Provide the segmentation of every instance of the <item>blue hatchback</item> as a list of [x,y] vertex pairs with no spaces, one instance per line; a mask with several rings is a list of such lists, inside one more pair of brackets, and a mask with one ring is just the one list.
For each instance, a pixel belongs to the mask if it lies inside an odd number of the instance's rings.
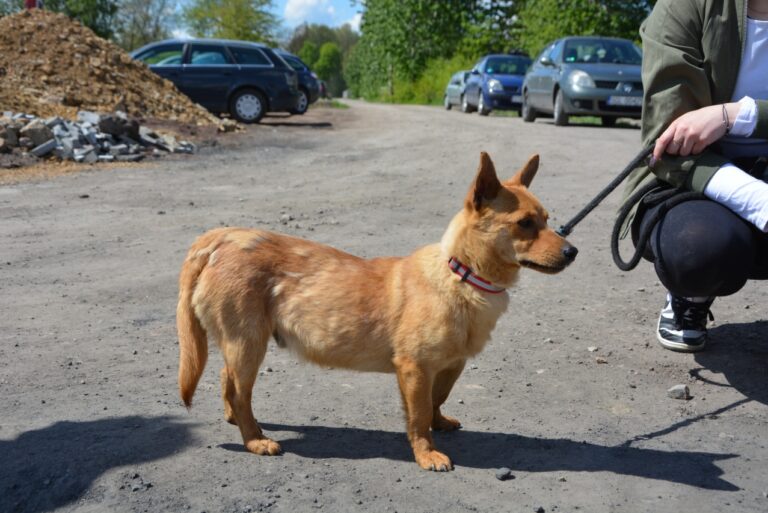
[[174,83],[178,89],[197,103],[214,113],[228,112],[237,120],[246,123],[257,123],[266,112],[279,111],[294,112],[300,97],[296,71],[269,47],[259,44],[241,41],[210,39],[172,39],[150,44],[132,52],[132,57],[147,64],[152,71]]
[[292,112],[295,114],[304,114],[307,110],[310,104],[314,103],[320,96],[320,83],[317,76],[299,57],[281,49],[275,49],[275,52],[297,71],[298,77],[298,86],[300,96],[296,108]]
[[479,60],[472,70],[466,86],[461,107],[463,112],[471,112],[477,110],[480,115],[487,115],[493,110],[520,110],[522,103],[522,85],[525,74],[532,62],[528,56],[521,54],[493,54],[485,56]]

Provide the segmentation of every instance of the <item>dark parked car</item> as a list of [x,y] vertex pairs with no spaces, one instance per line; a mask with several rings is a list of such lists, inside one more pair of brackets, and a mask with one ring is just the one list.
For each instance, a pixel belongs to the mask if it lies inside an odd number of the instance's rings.
[[464,70],[465,71],[460,71],[453,74],[446,88],[444,95],[444,105],[447,110],[451,109],[453,105],[462,105],[466,82],[470,75],[470,71]]
[[173,39],[150,44],[131,53],[132,57],[146,63],[152,71],[174,83],[178,89],[195,101],[214,113],[228,112],[237,120],[246,123],[257,123],[267,111],[295,111],[300,97],[296,71],[269,47],[254,43],[228,40],[198,39],[181,40]]
[[286,62],[296,70],[298,77],[299,99],[296,107],[293,112],[296,114],[304,114],[308,108],[310,104],[314,103],[320,96],[320,82],[316,74],[298,57],[282,49],[276,49],[275,52],[281,56]]
[[641,65],[642,55],[640,48],[631,41],[617,38],[593,37],[567,37],[549,44],[536,59],[526,76],[523,88],[523,119],[530,123],[540,114],[553,116],[556,125],[568,125],[570,115],[591,115],[600,116],[604,126],[614,126],[617,117],[640,118],[642,99]]
[[475,65],[467,82],[462,103],[462,111],[469,112],[476,110],[482,115],[487,115],[493,110],[511,109],[520,110],[522,103],[522,97],[521,93],[523,78],[531,63],[531,59],[523,54],[494,54],[485,56]]

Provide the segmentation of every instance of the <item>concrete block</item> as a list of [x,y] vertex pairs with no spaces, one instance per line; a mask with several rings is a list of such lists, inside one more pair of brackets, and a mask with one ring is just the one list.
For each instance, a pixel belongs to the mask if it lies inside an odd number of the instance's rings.
[[77,119],[84,123],[90,123],[92,127],[98,125],[100,118],[100,114],[90,111],[79,111],[77,114]]
[[41,145],[53,138],[53,133],[51,129],[45,125],[43,121],[38,119],[35,119],[26,124],[20,131],[21,136],[29,138],[35,146]]
[[136,162],[142,160],[143,160],[144,156],[143,154],[128,154],[124,155],[118,155],[115,157],[117,161],[124,162]]
[[42,157],[47,155],[53,151],[57,145],[56,139],[52,138],[51,139],[42,144],[37,146],[30,151],[30,153],[38,157]]

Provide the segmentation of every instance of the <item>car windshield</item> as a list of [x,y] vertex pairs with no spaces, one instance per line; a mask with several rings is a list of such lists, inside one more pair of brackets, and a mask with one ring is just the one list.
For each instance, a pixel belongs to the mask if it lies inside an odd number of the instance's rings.
[[598,39],[586,39],[584,40],[574,40],[566,42],[563,57],[564,62],[569,63],[604,63],[627,64],[640,65],[642,60],[642,55],[640,50],[636,45],[629,41]]
[[525,74],[531,62],[530,59],[523,57],[491,57],[486,62],[484,73],[495,74],[522,75]]

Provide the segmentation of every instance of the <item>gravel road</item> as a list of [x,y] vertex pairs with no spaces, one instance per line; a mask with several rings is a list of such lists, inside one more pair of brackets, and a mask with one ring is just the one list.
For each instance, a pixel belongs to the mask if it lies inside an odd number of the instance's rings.
[[[272,343],[253,395],[256,417],[286,451],[281,457],[260,457],[244,452],[238,430],[224,421],[217,377],[222,360],[215,346],[189,413],[179,402],[176,385],[177,351],[174,322],[178,272],[189,244],[206,229],[227,225],[261,227],[310,238],[362,256],[402,255],[438,239],[463,200],[482,150],[490,153],[501,176],[511,176],[531,153],[540,153],[542,165],[531,189],[550,211],[552,226],[563,224],[639,151],[639,131],[634,127],[554,126],[549,119],[526,125],[517,117],[483,117],[428,107],[352,103],[349,110],[314,108],[304,117],[274,117],[195,156],[163,159],[128,168],[94,167],[67,176],[0,187],[0,511],[155,512],[459,512],[768,512],[768,328],[765,285],[753,281],[738,295],[717,300],[709,350],[695,356],[666,352],[655,342],[654,327],[665,293],[647,262],[631,273],[621,273],[612,265],[608,243],[618,192],[578,227],[569,240],[581,249],[575,264],[557,277],[525,271],[486,350],[466,367],[443,411],[462,420],[463,430],[436,436],[437,445],[454,459],[456,471],[442,475],[423,471],[412,460],[394,376],[332,370],[300,364]],[[677,384],[689,386],[691,400],[671,399],[666,391]],[[495,477],[502,466],[511,470],[507,481]]]

